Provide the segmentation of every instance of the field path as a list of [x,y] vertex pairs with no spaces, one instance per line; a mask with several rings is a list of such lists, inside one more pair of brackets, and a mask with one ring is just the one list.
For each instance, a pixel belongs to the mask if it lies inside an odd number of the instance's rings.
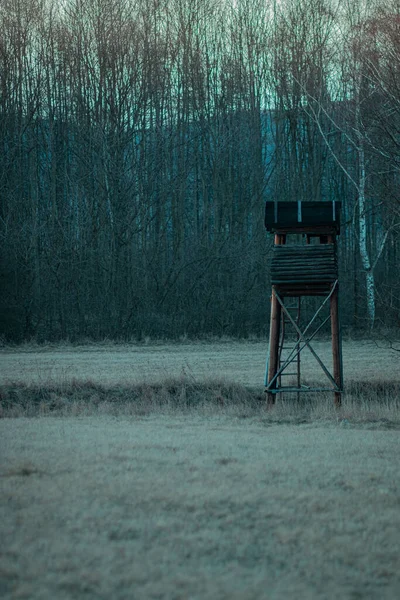
[[[212,378],[222,378],[253,387],[263,386],[267,349],[267,342],[230,341],[207,343],[181,343],[134,345],[63,346],[46,348],[4,349],[0,351],[0,383],[13,382],[38,383],[59,382],[67,383],[73,380],[90,380],[98,384],[111,385],[145,381],[154,382],[167,378],[185,375],[203,381]],[[400,381],[400,355],[386,347],[379,347],[372,341],[344,341],[343,346],[345,380],[370,381],[384,380]],[[303,355],[302,371],[307,378],[317,380],[325,377],[311,354],[306,350]],[[330,343],[318,341],[312,344],[330,369],[331,364]]]

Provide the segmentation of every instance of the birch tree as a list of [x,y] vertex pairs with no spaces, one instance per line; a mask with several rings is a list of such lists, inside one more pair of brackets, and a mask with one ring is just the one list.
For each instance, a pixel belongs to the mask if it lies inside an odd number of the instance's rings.
[[[322,138],[335,162],[351,183],[356,194],[358,248],[365,280],[367,315],[370,330],[374,327],[376,316],[376,300],[377,292],[374,272],[385,246],[391,227],[379,228],[377,243],[371,243],[371,219],[374,213],[371,195],[372,186],[371,181],[375,171],[375,162],[379,151],[375,143],[374,129],[376,124],[377,108],[382,99],[376,92],[376,85],[371,80],[368,62],[373,42],[369,33],[369,25],[376,9],[376,4],[365,0],[360,0],[355,3],[342,4],[343,12],[338,12],[338,26],[341,30],[341,35],[344,52],[337,57],[340,75],[334,85],[339,86],[338,95],[342,107],[340,119],[336,118],[335,111],[330,109],[329,102],[325,105],[313,95],[307,94],[308,98],[307,110],[317,124]],[[344,151],[340,152],[331,141],[334,133],[339,134]],[[349,166],[345,158],[346,151],[352,155],[354,164]]]

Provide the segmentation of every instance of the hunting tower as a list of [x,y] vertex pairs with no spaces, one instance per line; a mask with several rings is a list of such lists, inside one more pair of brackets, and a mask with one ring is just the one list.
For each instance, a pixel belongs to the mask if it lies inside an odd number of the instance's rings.
[[[339,291],[337,249],[337,237],[340,232],[340,202],[291,202],[266,202],[265,225],[268,232],[274,235],[274,241],[271,270],[271,282],[272,286],[269,349],[265,381],[268,404],[274,405],[276,393],[293,392],[299,394],[303,392],[333,391],[336,406],[340,406],[343,387],[342,360],[339,314]],[[302,384],[301,376],[301,351],[306,348],[311,352],[327,378],[327,384],[313,387]],[[328,369],[310,343],[315,336],[330,320],[333,373]],[[300,324],[301,300],[303,296],[313,296],[321,298],[316,303],[316,308],[306,324]],[[292,384],[284,385],[284,376],[292,376]],[[294,337],[289,344],[287,328],[292,330]],[[324,310],[329,313],[324,319]]]

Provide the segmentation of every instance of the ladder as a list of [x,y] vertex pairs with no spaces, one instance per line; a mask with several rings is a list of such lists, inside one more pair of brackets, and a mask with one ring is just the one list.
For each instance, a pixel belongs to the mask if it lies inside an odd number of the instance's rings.
[[[297,345],[300,341],[300,337],[298,332],[294,330],[293,326],[284,310],[281,312],[281,319],[280,336],[278,354],[278,370],[280,373],[278,379],[278,388],[289,387],[284,385],[282,379],[285,377],[295,377],[295,386],[299,391],[301,387],[301,352],[295,353],[292,345],[288,345],[288,328],[292,330],[295,335]],[[284,302],[286,311],[290,314],[295,323],[300,327],[301,309],[301,296],[295,297],[285,297]],[[299,402],[301,392],[297,391],[297,399]]]

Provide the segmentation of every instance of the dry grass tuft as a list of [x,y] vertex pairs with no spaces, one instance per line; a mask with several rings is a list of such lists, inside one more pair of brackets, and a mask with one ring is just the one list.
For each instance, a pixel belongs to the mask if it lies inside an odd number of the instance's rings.
[[170,379],[160,383],[143,383],[120,386],[106,386],[89,381],[82,382],[78,381],[61,385],[50,383],[45,385],[16,383],[0,386],[0,416],[5,417],[28,417],[49,415],[66,416],[82,414],[89,415],[98,413],[113,414],[131,414],[144,415],[166,411],[208,410],[227,411],[234,408],[251,412],[260,409],[263,403],[263,394],[240,385],[222,381],[213,381],[206,383],[199,383],[184,377],[176,379]]
[[400,382],[351,382],[347,384],[342,407],[339,411],[334,406],[332,394],[303,394],[298,401],[296,396],[278,396],[274,408],[267,410],[263,390],[251,388],[224,380],[214,380],[199,382],[189,377],[179,377],[152,384],[144,383],[116,386],[106,386],[90,381],[75,381],[59,385],[55,383],[37,384],[8,383],[0,386],[0,416],[4,418],[50,416],[86,416],[99,414],[144,416],[149,414],[195,412],[201,415],[219,414],[243,419],[258,418],[265,422],[298,424],[319,421],[341,422],[346,427],[353,423],[390,428],[400,426]]

